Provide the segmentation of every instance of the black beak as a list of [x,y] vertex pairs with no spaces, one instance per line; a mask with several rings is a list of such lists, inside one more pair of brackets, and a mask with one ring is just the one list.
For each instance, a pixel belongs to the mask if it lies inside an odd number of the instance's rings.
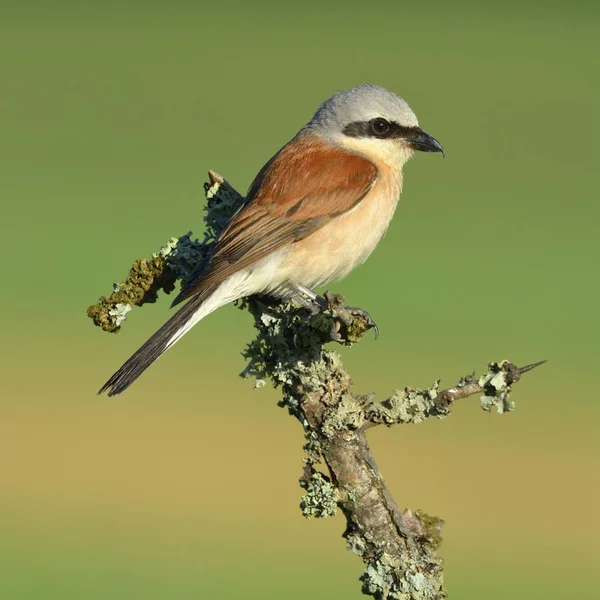
[[415,150],[427,152],[441,152],[445,158],[445,153],[441,144],[433,137],[424,132],[420,129],[417,129],[407,137],[407,142],[410,147]]

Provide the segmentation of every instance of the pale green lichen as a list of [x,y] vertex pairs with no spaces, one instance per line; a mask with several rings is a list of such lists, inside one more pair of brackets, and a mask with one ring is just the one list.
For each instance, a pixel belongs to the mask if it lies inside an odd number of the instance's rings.
[[329,411],[323,421],[321,430],[325,436],[332,437],[337,431],[346,430],[358,430],[364,423],[365,415],[361,405],[352,394],[346,394],[337,400],[335,410]]
[[162,246],[158,252],[152,254],[153,257],[157,257],[159,256],[165,258],[171,254],[176,248],[180,238],[175,237],[171,237],[166,244]]
[[319,462],[322,457],[322,448],[317,433],[311,429],[305,429],[305,435],[306,443],[304,444],[303,449],[305,456],[304,460],[306,464],[313,465]]
[[443,584],[442,560],[433,555],[427,565],[427,572],[423,571],[423,557],[418,554],[408,550],[400,556],[393,556],[385,552],[380,553],[375,559],[369,562],[361,578],[363,585],[363,593],[373,596],[379,600],[441,600],[447,597]]
[[317,471],[314,471],[309,481],[304,485],[308,493],[302,497],[300,506],[304,517],[308,519],[315,518],[325,518],[336,515],[337,509],[337,505],[339,501],[339,493],[336,487],[323,475]]
[[131,305],[127,304],[117,303],[114,308],[108,311],[108,313],[113,319],[113,321],[116,327],[120,327],[123,322],[127,319],[127,313],[131,311]]
[[478,383],[484,390],[484,394],[480,398],[482,410],[490,412],[494,407],[499,414],[513,411],[515,408],[515,403],[510,400],[511,385],[508,380],[508,369],[513,365],[508,361],[502,361],[501,363],[489,363],[489,371],[479,378]]
[[346,543],[346,548],[358,556],[362,557],[367,549],[367,543],[362,536],[354,533],[347,535]]
[[243,355],[249,362],[241,374],[242,377],[254,377],[258,383],[270,378],[275,387],[282,387],[283,397],[280,405],[286,407],[297,416],[297,403],[295,389],[300,385],[305,392],[319,389],[331,374],[332,370],[342,374],[341,358],[335,352],[322,350],[322,346],[328,335],[329,323],[323,322],[318,316],[314,317],[307,311],[290,304],[279,305],[270,311],[256,302],[241,301],[241,305],[249,307],[255,316],[255,324],[259,331],[257,337],[248,344]]
[[450,413],[448,406],[435,402],[438,395],[440,381],[438,378],[430,388],[424,390],[408,387],[401,391],[396,390],[390,398],[381,403],[371,403],[365,409],[367,419],[372,422],[385,424],[389,426],[397,424],[420,423],[432,416],[443,418]]

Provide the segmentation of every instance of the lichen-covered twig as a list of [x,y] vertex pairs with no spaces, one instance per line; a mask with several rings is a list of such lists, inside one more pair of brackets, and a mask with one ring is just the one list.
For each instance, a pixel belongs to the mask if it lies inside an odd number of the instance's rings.
[[[366,437],[366,430],[376,424],[417,423],[431,416],[443,417],[448,415],[454,400],[478,393],[482,396],[482,405],[487,411],[494,405],[501,412],[515,407],[508,399],[511,385],[532,365],[519,370],[509,362],[491,363],[487,372],[479,378],[472,376],[463,379],[453,388],[439,392],[439,380],[428,390],[407,388],[381,403],[373,402],[372,397],[354,394],[350,377],[343,367],[339,354],[323,347],[330,337],[332,314],[313,317],[306,311],[288,306],[267,307],[253,299],[245,304],[253,314],[258,334],[244,353],[249,362],[243,374],[254,376],[260,386],[268,378],[284,392],[281,404],[302,423],[306,435],[305,462],[300,484],[307,490],[300,507],[307,518],[331,516],[339,506],[345,515],[347,546],[362,558],[366,565],[362,578],[364,592],[380,599],[420,600],[444,598],[442,560],[436,552],[441,540],[441,520],[419,511],[399,510],[388,490],[373,458]],[[330,473],[321,473],[316,466],[323,459]]]
[[474,374],[461,378],[455,387],[439,391],[440,380],[436,380],[431,388],[423,390],[408,387],[401,391],[397,391],[388,399],[380,403],[371,403],[364,408],[367,415],[366,429],[378,424],[384,424],[390,426],[395,424],[418,423],[429,417],[443,418],[449,414],[451,405],[457,400],[480,393],[481,408],[489,412],[494,408],[500,413],[514,411],[514,403],[509,400],[512,385],[520,379],[521,375],[547,362],[541,361],[519,368],[506,360],[498,363],[493,362],[488,365],[488,371],[478,378]]
[[243,197],[236,191],[217,173],[209,171],[209,182],[204,186],[208,202],[205,218],[205,234],[202,242],[192,238],[192,231],[178,237],[173,237],[149,259],[139,259],[135,261],[125,281],[113,285],[113,290],[110,296],[103,296],[93,305],[88,308],[87,313],[94,323],[105,331],[116,333],[120,328],[132,306],[141,306],[146,303],[154,303],[161,290],[168,294],[174,289],[177,281],[185,282],[206,258],[214,241],[229,219],[243,203]]
[[[241,375],[255,378],[257,388],[269,381],[282,391],[281,404],[302,424],[306,438],[304,464],[300,483],[306,492],[300,503],[304,517],[326,518],[341,508],[346,520],[345,538],[348,548],[363,559],[365,569],[361,577],[363,592],[380,600],[435,600],[447,597],[443,582],[443,561],[437,552],[441,539],[442,520],[419,511],[400,510],[389,492],[368,445],[366,431],[372,426],[415,423],[432,416],[447,417],[455,400],[480,393],[483,409],[501,412],[512,410],[515,406],[509,399],[511,387],[523,373],[542,363],[536,363],[519,369],[507,361],[490,363],[488,371],[480,377],[466,376],[454,387],[439,392],[439,379],[426,391],[407,387],[379,404],[371,397],[353,392],[351,380],[338,353],[325,347],[330,341],[350,345],[359,341],[372,325],[364,314],[346,309],[342,296],[326,293],[328,308],[315,316],[305,308],[288,303],[272,305],[265,298],[250,298],[237,304],[252,313],[257,333],[244,352],[248,363]],[[128,307],[155,300],[158,290],[171,291],[177,279],[185,281],[193,270],[209,256],[212,244],[229,218],[243,204],[243,198],[217,174],[211,172],[206,189],[209,202],[206,219],[206,233],[203,241],[192,240],[191,234],[174,239],[148,261],[137,261],[129,276],[113,293],[88,309],[89,316],[106,331],[119,329]],[[328,473],[321,472],[319,464],[325,462]]]

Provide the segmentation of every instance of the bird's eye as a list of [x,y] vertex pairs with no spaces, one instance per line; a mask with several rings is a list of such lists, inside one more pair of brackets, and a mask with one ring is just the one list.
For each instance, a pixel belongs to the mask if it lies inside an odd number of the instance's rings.
[[380,118],[376,118],[371,121],[371,129],[374,134],[378,136],[382,136],[389,132],[390,128],[390,124],[384,119]]

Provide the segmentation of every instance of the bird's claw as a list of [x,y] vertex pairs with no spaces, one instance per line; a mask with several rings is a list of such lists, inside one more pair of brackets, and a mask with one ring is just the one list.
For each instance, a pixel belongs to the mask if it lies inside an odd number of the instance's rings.
[[344,309],[349,312],[353,316],[357,316],[362,318],[365,322],[367,330],[374,329],[376,339],[379,337],[380,331],[376,323],[372,318],[368,312],[364,310],[357,307],[351,307],[345,306]]
[[338,294],[328,291],[322,297],[306,287],[298,286],[300,294],[296,297],[300,304],[306,308],[313,317],[318,315],[327,310],[331,311],[334,317],[329,334],[329,339],[343,343],[350,343],[358,341],[367,330],[374,329],[376,337],[379,337],[379,328],[367,311],[356,307],[348,307],[344,305],[344,297]]
[[[338,341],[343,340],[350,342],[358,341],[367,330],[375,329],[376,339],[379,335],[379,328],[371,317],[368,312],[356,307],[348,307],[344,305],[344,298],[340,295],[327,291],[323,299],[327,302],[327,308],[331,310],[336,318],[338,323],[335,329],[336,337],[334,338]],[[344,331],[340,332],[343,326]]]

